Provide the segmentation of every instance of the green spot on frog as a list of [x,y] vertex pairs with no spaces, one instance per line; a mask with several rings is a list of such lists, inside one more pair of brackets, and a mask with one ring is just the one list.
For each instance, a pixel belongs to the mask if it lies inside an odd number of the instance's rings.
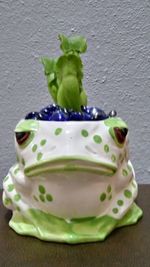
[[109,202],[112,198],[112,194],[110,194],[108,198]]
[[112,210],[114,214],[117,214],[119,210],[117,209],[119,208],[113,208]]
[[127,170],[125,169],[123,169],[122,172],[123,176],[127,176],[128,174]]
[[108,185],[107,189],[107,193],[110,193],[112,189],[111,186],[112,185]]
[[46,197],[47,201],[51,202],[52,200],[53,202],[53,198],[52,195],[48,194],[46,194]]
[[62,128],[57,128],[55,131],[55,135],[57,136],[61,134],[62,130]]
[[42,158],[43,155],[40,151],[37,155],[37,161],[40,161]]
[[116,162],[116,157],[113,153],[111,157],[112,162]]
[[88,135],[89,135],[87,130],[83,129],[82,128],[81,135],[84,137],[88,137]]
[[39,197],[42,202],[45,202],[45,198],[43,194],[40,194]]
[[132,197],[132,192],[129,190],[127,188],[124,192],[124,196],[129,199]]
[[12,204],[12,200],[9,198],[5,198],[4,201],[4,205],[6,205],[7,206]]
[[7,188],[8,192],[12,192],[14,189],[14,185],[13,184],[9,184]]
[[101,136],[97,135],[94,135],[93,139],[95,143],[99,144],[103,141],[102,140]]
[[14,201],[16,201],[16,202],[20,200],[21,198],[20,194],[16,194],[14,197]]
[[107,154],[109,151],[109,147],[106,143],[106,145],[104,145],[104,150]]
[[106,193],[102,193],[100,196],[100,201],[103,202],[106,198]]
[[39,188],[39,192],[42,194],[45,194],[46,191],[44,186],[43,185],[39,185],[38,190]]
[[46,143],[47,142],[46,139],[42,139],[40,143],[41,146],[44,146]]
[[34,144],[32,148],[32,152],[36,152],[37,148],[37,144]]
[[118,206],[122,206],[124,204],[123,200],[118,200],[117,202]]

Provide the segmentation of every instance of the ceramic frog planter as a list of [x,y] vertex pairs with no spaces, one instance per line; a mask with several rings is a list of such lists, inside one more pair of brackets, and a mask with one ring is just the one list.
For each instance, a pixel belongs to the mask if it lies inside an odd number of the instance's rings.
[[[54,106],[44,109],[39,113],[35,112],[26,116],[26,120],[21,120],[17,125],[15,131],[15,144],[18,162],[11,168],[3,183],[3,204],[14,213],[9,224],[18,234],[35,236],[42,240],[75,243],[88,242],[102,240],[115,228],[136,223],[142,215],[142,211],[134,202],[138,191],[133,167],[129,159],[128,146],[128,128],[126,124],[122,119],[115,117],[110,117],[100,110],[86,107],[82,108],[80,105],[86,98],[84,93],[83,99],[79,93],[78,103],[73,111],[67,111],[62,107]],[[61,100],[64,106],[74,101],[69,92],[67,97],[67,87],[63,87]],[[55,80],[57,90],[52,90],[53,97],[60,103],[58,95],[59,85]],[[82,85],[78,83],[76,90],[81,93],[84,92]],[[77,113],[78,108],[82,111]],[[50,87],[54,89],[51,83]]]
[[24,234],[33,235],[41,239],[72,243],[102,240],[116,227],[129,224],[135,223],[142,214],[141,210],[137,206],[134,202],[137,195],[137,186],[132,165],[128,157],[128,141],[127,126],[120,118],[110,118],[103,121],[89,122],[54,122],[31,120],[24,120],[19,123],[15,129],[16,137],[15,141],[18,161],[10,170],[4,181],[4,186],[3,201],[7,208],[13,210],[13,216],[9,224],[17,233]]

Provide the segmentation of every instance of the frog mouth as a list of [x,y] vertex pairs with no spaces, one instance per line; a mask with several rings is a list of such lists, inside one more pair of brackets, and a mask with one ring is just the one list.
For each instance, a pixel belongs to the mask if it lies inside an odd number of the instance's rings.
[[47,173],[67,172],[71,172],[75,171],[80,172],[95,173],[108,176],[111,176],[116,172],[117,168],[116,166],[111,164],[98,161],[89,158],[83,157],[72,157],[68,156],[70,157],[56,158],[58,159],[52,159],[44,161],[25,167],[24,172],[26,176],[30,177],[44,173],[49,172]]

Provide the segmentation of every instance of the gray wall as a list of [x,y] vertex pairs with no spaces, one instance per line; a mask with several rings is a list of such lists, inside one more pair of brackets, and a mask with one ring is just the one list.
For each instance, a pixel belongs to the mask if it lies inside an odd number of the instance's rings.
[[17,1],[13,0],[0,1],[0,116],[0,176],[1,180],[6,175],[9,168],[15,161],[15,154],[13,136],[13,130],[17,122],[30,111],[37,110],[51,102],[48,92],[42,66],[39,62],[40,56],[57,56],[59,51],[59,43],[57,39],[58,33],[63,33],[67,35],[76,34],[84,35],[88,41],[88,51],[83,57],[85,68],[84,84],[88,93],[90,105],[95,105],[100,107],[107,111],[115,108],[118,112],[118,115],[128,122],[130,133],[130,153],[136,172],[138,183],[150,183],[150,1],[142,0],[82,0],[65,0],[61,1],[55,0],[21,0]]

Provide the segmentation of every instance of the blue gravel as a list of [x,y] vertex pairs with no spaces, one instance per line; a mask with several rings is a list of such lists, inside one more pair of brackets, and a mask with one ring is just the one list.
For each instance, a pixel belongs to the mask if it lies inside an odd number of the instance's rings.
[[46,121],[95,121],[104,120],[108,118],[109,116],[104,111],[97,107],[82,106],[81,108],[81,112],[77,112],[72,110],[67,110],[57,105],[53,104],[51,105],[49,105],[43,108],[38,112],[37,111],[28,113],[25,117],[25,119],[30,119]]

